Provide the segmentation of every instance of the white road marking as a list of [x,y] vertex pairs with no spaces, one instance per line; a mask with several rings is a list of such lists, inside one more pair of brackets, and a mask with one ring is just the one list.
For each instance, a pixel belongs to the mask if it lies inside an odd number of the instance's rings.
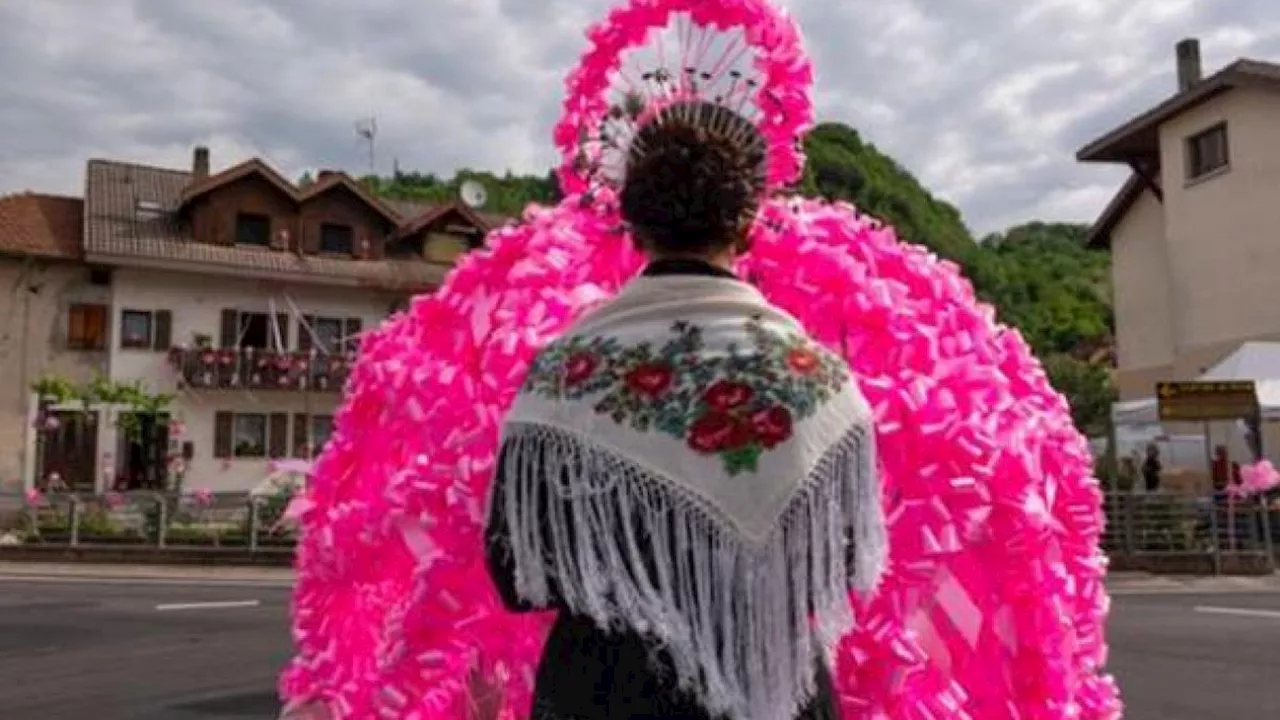
[[260,605],[260,601],[256,600],[244,600],[242,601],[217,601],[182,603],[159,604],[154,607],[158,611],[170,611],[237,608],[248,607],[256,607]]
[[1205,606],[1195,606],[1194,611],[1199,613],[1236,616],[1243,617],[1259,618],[1280,619],[1280,610],[1268,610],[1262,609],[1240,608]]

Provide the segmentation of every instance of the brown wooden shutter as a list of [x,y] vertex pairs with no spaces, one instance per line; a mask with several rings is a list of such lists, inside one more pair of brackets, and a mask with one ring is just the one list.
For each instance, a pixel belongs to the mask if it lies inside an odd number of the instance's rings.
[[225,309],[221,311],[220,340],[220,346],[223,348],[233,348],[237,345],[239,338],[239,333],[238,322],[239,314],[237,310],[233,309]]
[[293,417],[293,428],[292,457],[299,458],[307,457],[307,445],[310,439],[309,428],[309,416],[306,414],[295,414]]
[[269,417],[268,442],[268,457],[272,459],[278,459],[286,457],[288,453],[288,425],[289,415],[285,413],[271,413]]
[[153,313],[153,349],[159,351],[168,351],[172,344],[172,311],[168,310],[158,310]]
[[312,334],[314,331],[316,319],[313,315],[303,315],[299,327],[298,350],[305,352],[310,350],[314,347]]
[[359,347],[359,335],[362,329],[362,320],[357,317],[347,317],[344,322],[344,329],[345,349],[354,350]]
[[288,351],[290,347],[290,332],[291,318],[289,314],[285,313],[278,313],[276,316],[276,324],[279,329],[281,346],[279,349],[282,351]]
[[216,412],[215,417],[215,423],[213,443],[214,445],[213,454],[215,458],[231,458],[233,455],[234,413],[226,412]]

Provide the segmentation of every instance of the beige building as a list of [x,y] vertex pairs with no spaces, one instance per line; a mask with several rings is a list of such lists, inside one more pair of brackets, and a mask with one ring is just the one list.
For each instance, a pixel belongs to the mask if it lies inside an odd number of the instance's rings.
[[1193,379],[1248,340],[1280,340],[1280,65],[1242,58],[1208,77],[1202,77],[1199,43],[1186,39],[1176,46],[1178,93],[1085,146],[1076,157],[1082,162],[1122,164],[1133,173],[1097,221],[1090,236],[1090,245],[1111,249],[1117,338],[1117,385],[1123,401],[1152,396],[1156,381]]
[[[74,383],[83,383],[106,371],[108,355],[108,274],[90,269],[82,260],[83,200],[73,198],[25,193],[0,197],[0,494],[20,490],[36,466],[34,434],[37,405],[31,386],[42,376],[52,374]],[[67,470],[72,480],[92,475],[92,466],[63,468],[58,462],[67,446],[95,448],[96,429],[89,427],[80,413],[52,434],[55,440],[43,446],[45,464]],[[70,453],[68,457],[77,458],[84,454]]]

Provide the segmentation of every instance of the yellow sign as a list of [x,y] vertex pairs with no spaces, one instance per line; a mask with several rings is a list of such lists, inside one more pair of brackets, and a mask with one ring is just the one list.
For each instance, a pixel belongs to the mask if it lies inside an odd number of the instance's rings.
[[1260,410],[1255,383],[1251,380],[1239,381],[1215,381],[1163,382],[1156,385],[1160,421],[1190,421],[1199,422],[1219,420],[1249,419],[1257,416]]

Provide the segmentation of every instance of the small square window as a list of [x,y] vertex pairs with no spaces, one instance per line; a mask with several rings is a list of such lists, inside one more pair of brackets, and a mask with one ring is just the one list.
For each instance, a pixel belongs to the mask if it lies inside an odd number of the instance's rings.
[[320,252],[328,254],[352,255],[354,251],[354,234],[351,226],[338,224],[325,223],[320,226]]
[[1229,165],[1228,137],[1226,124],[1222,123],[1192,136],[1186,140],[1186,176],[1189,181],[1205,176]]
[[152,343],[153,323],[152,313],[148,311],[124,310],[121,317],[121,337],[120,344],[122,348],[140,349],[150,348]]
[[250,213],[239,213],[236,220],[236,244],[269,247],[271,238],[271,219],[266,215]]
[[267,417],[263,414],[235,414],[234,419],[233,456],[237,458],[262,458],[266,456],[267,444]]
[[105,350],[108,320],[108,307],[101,304],[72,304],[68,311],[67,338],[67,348],[74,350],[91,350],[98,351]]

